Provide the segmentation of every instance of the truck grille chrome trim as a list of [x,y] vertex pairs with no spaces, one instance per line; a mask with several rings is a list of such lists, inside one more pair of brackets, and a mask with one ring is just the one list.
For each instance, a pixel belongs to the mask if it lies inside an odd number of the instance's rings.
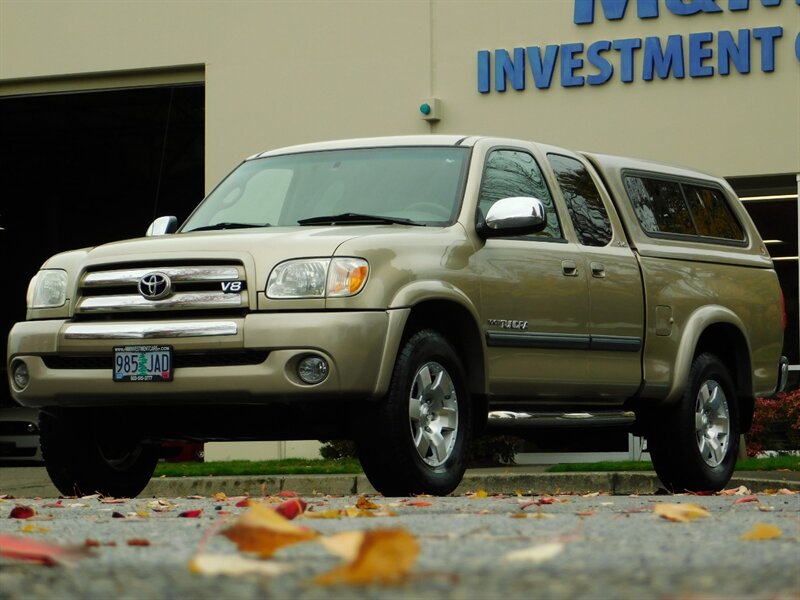
[[240,294],[231,294],[222,292],[206,291],[204,292],[180,292],[161,300],[149,300],[139,295],[127,295],[92,296],[81,298],[76,308],[76,313],[125,312],[135,312],[156,311],[190,309],[194,310],[216,308],[243,308],[248,306],[248,297],[245,291]]
[[235,321],[209,321],[207,322],[172,322],[146,323],[112,323],[72,324],[64,326],[63,333],[65,339],[135,339],[199,337],[236,335],[239,327]]
[[[155,269],[165,274],[174,282],[217,282],[244,279],[244,274],[238,267],[167,267]],[[153,268],[138,268],[88,273],[84,276],[81,285],[87,288],[94,288],[108,286],[135,285],[144,276],[154,270]]]

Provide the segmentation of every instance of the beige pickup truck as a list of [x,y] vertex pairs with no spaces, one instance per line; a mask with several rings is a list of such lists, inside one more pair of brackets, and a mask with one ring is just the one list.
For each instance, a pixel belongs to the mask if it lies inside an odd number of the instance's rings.
[[274,150],[248,158],[214,189],[179,229],[173,216],[155,220],[144,238],[62,253],[49,259],[30,283],[27,320],[15,325],[8,340],[8,373],[15,400],[40,410],[41,445],[49,474],[59,491],[135,496],[151,477],[164,441],[354,438],[366,476],[383,494],[451,493],[462,479],[469,442],[485,426],[489,410],[526,411],[556,425],[575,416],[600,424],[624,421],[645,437],[659,477],[670,490],[719,490],[732,475],[741,433],[749,429],[755,396],[771,394],[784,385],[788,367],[781,353],[785,317],[779,285],[767,250],[743,207],[724,180],[681,168],[626,158],[584,153],[526,141],[485,137],[423,136],[336,141]]

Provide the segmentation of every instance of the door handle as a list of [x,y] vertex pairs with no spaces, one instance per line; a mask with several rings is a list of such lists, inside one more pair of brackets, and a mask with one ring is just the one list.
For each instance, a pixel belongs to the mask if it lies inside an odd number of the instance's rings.
[[565,276],[574,277],[578,277],[578,270],[577,266],[575,262],[571,260],[565,260],[561,262],[562,266],[562,271]]
[[590,267],[592,272],[592,276],[598,278],[603,278],[606,276],[604,264],[596,262],[591,262]]

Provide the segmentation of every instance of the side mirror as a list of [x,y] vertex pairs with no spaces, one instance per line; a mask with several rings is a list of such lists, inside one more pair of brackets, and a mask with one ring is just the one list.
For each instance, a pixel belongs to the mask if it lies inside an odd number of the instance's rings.
[[510,237],[535,233],[543,230],[547,224],[544,205],[542,201],[536,198],[528,197],[510,197],[499,200],[492,205],[483,221],[478,223],[476,228],[479,235],[484,238],[499,237]]
[[145,235],[148,237],[153,236],[159,236],[174,233],[177,229],[177,218],[174,216],[162,216],[154,220],[148,228]]

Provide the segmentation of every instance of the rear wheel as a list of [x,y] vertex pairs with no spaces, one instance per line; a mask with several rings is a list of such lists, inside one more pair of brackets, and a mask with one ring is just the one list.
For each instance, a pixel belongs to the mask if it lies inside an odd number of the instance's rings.
[[122,427],[115,427],[92,411],[55,410],[39,412],[40,442],[47,471],[56,488],[64,495],[83,495],[95,493],[116,497],[135,497],[145,488],[155,469],[159,455],[159,447],[143,444],[133,435]]
[[665,410],[660,419],[653,420],[648,437],[648,445],[656,472],[666,488],[674,492],[691,491],[719,491],[728,483],[734,471],[738,450],[740,428],[737,396],[729,371],[714,354],[704,353],[696,357],[692,365],[686,390],[679,403]]
[[356,438],[359,459],[371,484],[384,495],[393,496],[423,493],[442,495],[452,492],[460,482],[466,467],[466,451],[472,432],[472,421],[470,397],[461,360],[446,338],[435,330],[421,330],[409,339],[399,353],[388,394],[382,401],[366,407],[359,422]]

